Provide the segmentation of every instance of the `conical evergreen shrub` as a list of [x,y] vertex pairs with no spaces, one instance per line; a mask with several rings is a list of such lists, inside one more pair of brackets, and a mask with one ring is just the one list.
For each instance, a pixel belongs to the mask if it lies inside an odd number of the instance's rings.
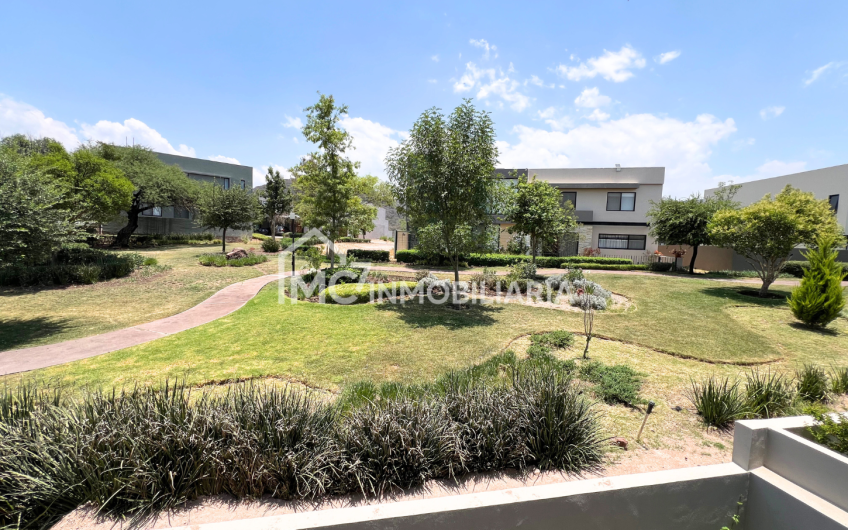
[[807,252],[805,256],[809,262],[809,267],[805,271],[799,287],[794,289],[789,300],[789,304],[794,316],[806,324],[815,327],[825,327],[837,317],[845,306],[843,290],[841,283],[843,276],[842,266],[837,262],[836,241],[831,238],[823,238],[816,241],[816,246]]

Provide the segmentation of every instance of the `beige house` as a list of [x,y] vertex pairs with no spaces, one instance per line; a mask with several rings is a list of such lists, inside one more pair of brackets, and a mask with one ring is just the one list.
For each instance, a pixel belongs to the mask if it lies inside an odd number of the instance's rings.
[[[659,201],[662,197],[665,167],[624,168],[618,166],[611,168],[497,169],[499,176],[508,181],[515,181],[514,175],[526,174],[531,178],[547,182],[561,192],[563,202],[569,201],[573,205],[580,225],[576,234],[561,244],[558,253],[562,255],[580,255],[588,248],[599,249],[602,256],[614,256],[631,257],[652,253],[657,250],[657,243],[648,233],[647,213],[651,206],[651,201]],[[512,235],[507,232],[512,223],[501,222],[500,247],[505,248]]]

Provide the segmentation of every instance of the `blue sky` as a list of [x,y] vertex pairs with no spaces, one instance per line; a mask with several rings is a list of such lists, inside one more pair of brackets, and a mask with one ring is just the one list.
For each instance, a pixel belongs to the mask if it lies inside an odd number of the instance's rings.
[[382,160],[387,149],[397,144],[422,111],[434,105],[449,111],[467,96],[491,112],[496,125],[502,167],[555,167],[666,166],[666,194],[683,195],[713,187],[720,179],[741,181],[848,163],[848,39],[846,2],[670,2],[604,0],[592,2],[383,2],[360,6],[358,2],[144,2],[17,2],[4,5],[0,40],[0,134],[24,133],[56,137],[71,147],[87,139],[123,142],[126,136],[159,150],[251,164],[259,176],[268,165],[289,168],[310,150],[296,127],[321,90],[351,108],[344,125],[352,132],[363,171],[383,176]]

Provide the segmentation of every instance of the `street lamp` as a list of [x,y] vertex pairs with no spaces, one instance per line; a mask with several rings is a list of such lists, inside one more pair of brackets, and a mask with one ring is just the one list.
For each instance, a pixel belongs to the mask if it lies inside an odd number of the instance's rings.
[[[294,221],[297,217],[294,212],[289,212],[288,218],[290,221],[290,229],[292,244],[294,243]],[[293,250],[291,254],[292,266],[292,276],[294,276],[295,270],[295,253]]]

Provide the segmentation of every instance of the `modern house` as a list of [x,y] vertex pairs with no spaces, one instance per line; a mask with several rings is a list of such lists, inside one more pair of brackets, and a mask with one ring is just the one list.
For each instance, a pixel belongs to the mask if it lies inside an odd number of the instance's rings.
[[[190,178],[196,181],[217,184],[226,189],[237,186],[246,189],[253,189],[253,167],[162,153],[156,153],[160,160],[169,165],[176,165]],[[147,210],[141,214],[136,234],[165,234],[215,232],[203,229],[195,219],[193,212],[177,207],[163,206]],[[126,224],[126,214],[122,213],[120,217],[104,226],[104,231],[114,233]],[[238,237],[249,232],[236,230],[228,230],[228,236]],[[215,235],[221,235],[218,230]]]
[[[549,184],[561,192],[562,201],[571,203],[580,224],[577,233],[564,239],[557,249],[548,249],[548,253],[563,255],[578,255],[590,248],[600,250],[602,256],[636,256],[655,252],[658,243],[648,234],[649,228],[646,215],[651,206],[651,201],[659,201],[662,197],[665,172],[665,167],[622,168],[617,164],[615,168],[497,169],[500,178],[510,181],[523,174]],[[500,233],[499,246],[504,250],[512,235],[507,231],[513,224],[499,219]]]

